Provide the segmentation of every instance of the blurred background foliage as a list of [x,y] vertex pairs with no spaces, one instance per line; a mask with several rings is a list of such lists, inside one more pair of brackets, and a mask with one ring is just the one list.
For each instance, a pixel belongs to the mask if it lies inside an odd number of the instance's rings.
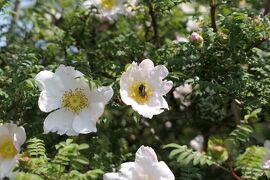
[[[18,168],[22,173],[16,179],[102,179],[103,172],[110,172],[114,169],[118,169],[121,163],[134,160],[134,154],[141,145],[151,146],[157,152],[159,159],[165,161],[173,171],[177,180],[186,179],[228,180],[236,178],[245,179],[267,179],[268,172],[261,169],[263,142],[270,137],[269,125],[270,101],[270,22],[267,1],[239,0],[139,0],[132,15],[121,15],[113,22],[99,19],[94,8],[83,7],[83,1],[61,0],[0,0],[0,122],[4,123],[12,121],[25,127],[29,142],[24,146]],[[71,138],[51,133],[47,135],[43,134],[43,122],[47,114],[40,111],[37,105],[39,92],[33,77],[43,69],[54,71],[60,64],[72,66],[84,73],[91,87],[112,84],[115,93],[98,124],[98,132]],[[174,89],[165,97],[171,109],[149,120],[144,118],[122,103],[119,93],[119,79],[127,64],[133,61],[139,62],[146,58],[152,59],[157,64],[164,64],[170,71],[169,79],[174,82]],[[190,106],[186,107],[180,100],[174,98],[173,91],[179,86],[186,83],[191,84],[193,89],[189,96]],[[189,142],[198,135],[203,135],[204,141],[201,152],[193,151]],[[189,39],[194,30],[203,37],[203,42],[195,43]],[[178,38],[186,38],[183,42]]]

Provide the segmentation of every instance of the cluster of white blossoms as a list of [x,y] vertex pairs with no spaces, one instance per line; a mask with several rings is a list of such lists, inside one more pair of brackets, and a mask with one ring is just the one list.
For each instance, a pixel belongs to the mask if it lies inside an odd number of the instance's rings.
[[145,59],[138,65],[137,63],[133,62],[122,75],[120,81],[120,93],[122,101],[127,105],[131,105],[133,109],[143,116],[147,118],[151,118],[155,115],[162,113],[165,109],[169,109],[168,105],[166,101],[162,96],[165,95],[170,91],[173,85],[172,81],[163,80],[168,74],[167,68],[163,65],[154,66],[154,63],[149,59]]
[[103,178],[103,180],[174,180],[175,178],[173,174],[167,165],[162,161],[158,162],[158,160],[154,150],[153,149],[149,147],[141,146],[137,151],[136,153],[135,162],[127,162],[122,164],[118,173],[106,173]]
[[19,155],[21,145],[25,142],[26,138],[26,134],[24,128],[11,123],[7,124],[4,124],[0,125],[0,179],[4,178],[5,177],[10,177],[13,175],[12,171],[15,166],[18,159],[18,153]]
[[88,8],[92,7],[96,7],[97,8],[99,12],[100,18],[105,19],[107,19],[111,21],[115,20],[118,16],[118,15],[122,14],[126,15],[127,14],[131,14],[132,12],[132,7],[134,7],[137,2],[137,0],[88,0],[83,3],[84,7]]
[[[35,78],[41,92],[38,102],[38,105],[41,111],[51,113],[44,119],[44,133],[55,132],[61,135],[73,135],[84,134],[97,131],[96,123],[104,111],[105,106],[113,96],[113,89],[109,86],[90,89],[88,82],[83,76],[81,72],[70,66],[60,65],[55,71],[55,73],[45,70],[38,73]],[[170,81],[162,80],[169,74],[167,69],[164,65],[155,66],[151,60],[145,59],[138,65],[134,61],[123,74],[120,81],[120,94],[122,99],[127,105],[131,105],[134,110],[145,117],[152,118],[152,116],[162,113],[164,109],[168,109],[168,105],[163,96],[171,90],[173,83]],[[108,173],[104,175],[104,179],[151,180],[174,180],[174,176],[168,167],[164,162],[158,162],[155,152],[152,148],[142,146],[137,152],[135,162],[128,163],[124,163],[121,167],[120,173]],[[26,138],[24,129],[14,124],[0,125],[0,179],[7,176],[11,176],[12,171],[16,164],[21,145],[25,142]]]
[[56,69],[55,73],[45,70],[37,74],[35,78],[38,83],[41,92],[38,103],[40,110],[44,112],[51,112],[46,118],[44,122],[44,133],[52,132],[56,132],[61,135],[65,134],[70,135],[78,135],[79,133],[84,134],[97,131],[96,127],[96,123],[100,116],[103,114],[105,105],[113,97],[113,91],[111,87],[100,87],[96,89],[90,89],[87,80],[83,79],[83,74],[72,67],[68,67],[61,65]]

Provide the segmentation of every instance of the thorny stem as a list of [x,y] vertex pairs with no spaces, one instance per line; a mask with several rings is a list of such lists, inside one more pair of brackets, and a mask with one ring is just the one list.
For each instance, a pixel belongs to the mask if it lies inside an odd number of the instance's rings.
[[211,25],[213,29],[213,32],[217,32],[216,16],[216,11],[217,3],[215,3],[215,0],[209,0],[210,9],[211,21]]
[[265,16],[269,13],[270,9],[270,0],[266,0],[265,3],[264,16]]
[[157,19],[156,19],[157,17],[154,10],[152,3],[149,1],[148,2],[149,14],[150,14],[152,22],[151,23],[153,28],[154,34],[154,42],[157,47],[159,45],[159,41],[158,28]]
[[257,47],[261,44],[269,39],[270,38],[264,38],[260,40],[253,43],[245,49],[246,52],[250,50],[255,47]]
[[234,179],[240,180],[244,180],[236,174],[232,166],[232,159],[230,155],[229,156],[228,161],[229,171],[232,176],[236,178]]

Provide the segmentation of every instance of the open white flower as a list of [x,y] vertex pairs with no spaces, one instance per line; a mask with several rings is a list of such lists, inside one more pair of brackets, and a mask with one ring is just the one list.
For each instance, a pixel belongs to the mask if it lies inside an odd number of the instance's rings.
[[134,2],[134,0],[129,2],[130,1],[124,0],[86,0],[83,5],[87,8],[94,6],[99,10],[100,16],[101,18],[105,18],[109,20],[115,20],[119,14],[125,14],[129,12],[131,10],[126,6],[128,2],[130,4],[128,5],[133,5],[137,2]]
[[143,116],[147,118],[151,118],[155,115],[162,113],[164,109],[168,109],[168,105],[166,101],[162,96],[165,95],[170,91],[173,85],[172,81],[163,80],[168,74],[167,68],[163,65],[154,66],[153,62],[149,59],[145,59],[138,65],[134,62],[128,67],[127,71],[122,74],[120,81],[120,93],[122,101],[127,105],[131,105],[133,109]]
[[87,81],[81,78],[83,74],[72,67],[61,65],[56,69],[55,73],[48,71],[40,71],[35,78],[38,83],[41,92],[38,103],[40,109],[44,112],[51,112],[46,118],[44,122],[44,133],[52,132],[56,132],[61,135],[65,134],[70,135],[77,135],[80,133],[84,134],[97,131],[96,127],[96,123],[99,117],[103,114],[105,105],[111,98],[113,94],[113,91],[111,87],[99,87],[99,88],[90,90],[89,86]]
[[190,96],[193,90],[192,87],[193,86],[189,84],[186,84],[182,85],[176,88],[173,93],[175,99],[179,99],[181,103],[180,108],[182,110],[183,110],[187,107],[191,105],[191,103]]
[[127,162],[122,164],[118,173],[108,173],[104,174],[103,179],[104,180],[174,180],[175,178],[173,174],[167,165],[162,161],[158,162],[157,156],[156,155],[153,149],[149,147],[141,146],[136,153],[136,155],[135,162]]
[[17,125],[9,123],[10,124],[6,124],[0,125],[0,179],[4,178],[5,177],[10,177],[11,174],[12,176],[12,171],[16,164],[20,150],[21,145],[25,142],[26,138],[26,134],[24,128],[22,127],[18,127]]
[[270,168],[270,141],[268,140],[266,140],[264,144],[265,151],[266,151],[264,156],[263,158],[262,165],[261,165],[263,169],[265,169],[269,170]]

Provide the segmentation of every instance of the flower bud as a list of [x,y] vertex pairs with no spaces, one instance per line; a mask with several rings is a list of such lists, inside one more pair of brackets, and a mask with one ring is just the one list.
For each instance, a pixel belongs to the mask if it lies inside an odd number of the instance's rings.
[[193,32],[191,35],[191,39],[190,37],[192,43],[196,46],[199,47],[201,47],[203,44],[203,40],[202,36],[198,33],[197,32]]

